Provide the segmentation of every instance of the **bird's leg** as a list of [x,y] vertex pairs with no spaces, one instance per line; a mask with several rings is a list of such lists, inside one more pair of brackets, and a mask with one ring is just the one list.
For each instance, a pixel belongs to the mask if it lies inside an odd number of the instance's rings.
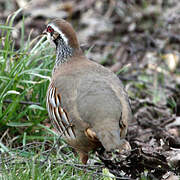
[[83,164],[87,164],[88,158],[88,153],[86,153],[79,151],[78,154],[79,152],[80,159]]
[[119,148],[119,152],[120,154],[124,152],[125,151],[126,152],[127,151],[131,151],[131,147],[128,141],[124,139],[122,141],[121,147]]

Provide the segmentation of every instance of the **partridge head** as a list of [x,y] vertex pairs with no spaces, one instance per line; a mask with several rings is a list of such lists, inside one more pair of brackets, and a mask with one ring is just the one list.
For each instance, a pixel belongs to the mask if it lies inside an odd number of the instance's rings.
[[126,143],[125,138],[128,126],[128,122],[132,116],[128,98],[122,84],[116,75],[108,69],[92,61],[88,60],[81,50],[77,38],[76,34],[71,25],[67,21],[60,19],[55,19],[47,25],[46,34],[56,45],[56,56],[55,65],[52,74],[52,78],[47,91],[47,108],[49,116],[54,127],[64,140],[79,153],[82,163],[86,164],[88,157],[88,153],[93,150],[103,147],[108,151],[115,149],[121,149],[124,144]]

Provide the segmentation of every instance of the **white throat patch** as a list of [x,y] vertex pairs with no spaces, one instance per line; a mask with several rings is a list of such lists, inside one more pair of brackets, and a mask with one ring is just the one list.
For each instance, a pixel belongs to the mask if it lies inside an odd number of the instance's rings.
[[[61,37],[64,41],[66,44],[67,46],[68,44],[68,40],[64,33],[60,30],[53,24],[48,24],[48,26],[51,26],[54,30],[55,31],[59,33]],[[49,33],[48,32],[48,34],[49,34]]]

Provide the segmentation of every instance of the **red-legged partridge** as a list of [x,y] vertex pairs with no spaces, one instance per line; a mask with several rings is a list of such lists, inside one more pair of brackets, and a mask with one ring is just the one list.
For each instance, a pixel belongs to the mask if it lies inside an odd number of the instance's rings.
[[52,74],[52,78],[47,93],[47,108],[49,116],[54,127],[59,134],[63,134],[63,137],[67,143],[71,146],[79,153],[82,163],[86,164],[88,159],[88,152],[103,146],[108,151],[115,149],[121,149],[125,142],[125,138],[128,126],[128,122],[132,116],[127,94],[124,89],[122,84],[116,75],[108,69],[88,59],[81,50],[75,32],[70,24],[64,20],[60,19],[55,19],[47,25],[46,33],[55,44],[56,46],[56,56],[55,65]]

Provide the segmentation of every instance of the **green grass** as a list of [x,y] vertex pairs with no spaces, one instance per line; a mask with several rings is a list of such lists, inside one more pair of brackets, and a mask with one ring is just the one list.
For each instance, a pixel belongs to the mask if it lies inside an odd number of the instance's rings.
[[0,25],[1,31],[1,37],[0,42],[1,46],[0,55],[0,69],[1,67],[0,76],[0,125],[1,133],[8,128],[12,129],[11,130],[11,136],[19,135],[19,140],[21,141],[24,135],[23,132],[26,131],[26,138],[32,139],[38,136],[44,138],[44,133],[38,125],[43,122],[47,118],[47,114],[45,104],[46,98],[46,92],[51,74],[51,70],[53,66],[54,55],[54,51],[49,45],[45,38],[40,36],[30,42],[30,36],[26,42],[24,40],[24,25],[22,25],[21,32],[21,47],[18,51],[14,49],[14,41],[11,36],[13,29],[14,29],[12,25],[14,19],[17,14],[17,12],[7,21],[6,25]]
[[19,179],[25,180],[23,179],[50,179],[54,180],[59,179],[85,179],[83,180],[96,178],[101,179],[99,174],[94,172],[98,169],[96,166],[87,166],[86,168],[78,163],[78,158],[73,155],[69,149],[65,144],[61,144],[60,149],[58,144],[56,145],[53,151],[49,152],[47,149],[48,146],[52,146],[52,144],[47,141],[45,141],[40,143],[40,142],[28,144],[24,146],[10,150],[13,155],[9,155],[8,153],[3,153],[1,157],[0,179],[10,179],[14,180]]

